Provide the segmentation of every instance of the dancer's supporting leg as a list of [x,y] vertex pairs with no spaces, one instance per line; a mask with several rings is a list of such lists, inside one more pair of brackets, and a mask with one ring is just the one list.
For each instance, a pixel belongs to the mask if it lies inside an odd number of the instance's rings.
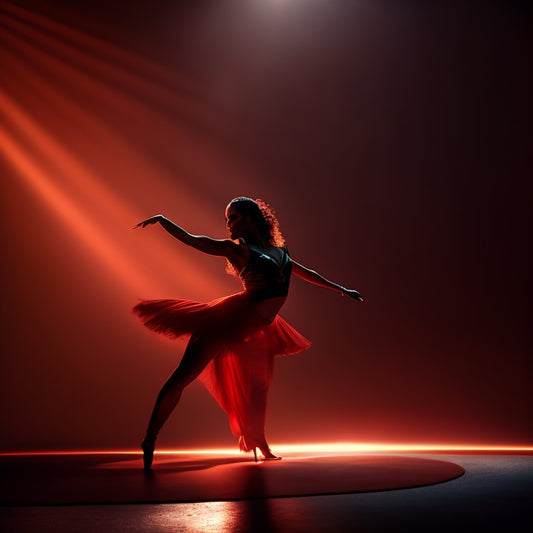
[[141,445],[144,453],[144,470],[149,470],[152,464],[155,441],[161,428],[178,403],[184,388],[196,379],[215,354],[215,344],[204,336],[197,336],[190,339],[182,359],[179,365],[162,387],[154,406],[145,437]]

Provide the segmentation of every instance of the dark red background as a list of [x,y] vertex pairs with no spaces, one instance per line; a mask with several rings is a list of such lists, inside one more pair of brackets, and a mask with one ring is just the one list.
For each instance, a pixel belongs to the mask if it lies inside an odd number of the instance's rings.
[[[138,297],[186,297],[205,301],[239,289],[237,281],[224,274],[224,261],[187,250],[157,228],[131,231],[133,224],[160,211],[195,233],[225,237],[223,209],[234,195],[262,197],[274,205],[293,257],[335,281],[360,289],[367,301],[361,305],[295,279],[283,316],[314,342],[309,352],[277,361],[267,427],[272,443],[312,441],[532,444],[531,242],[532,112],[531,12],[527,2],[445,2],[305,0],[90,3],[54,2],[0,2],[2,29],[0,150],[2,154],[2,296],[1,449],[132,447],[140,440],[158,388],[179,359],[183,346],[151,335],[129,313]],[[223,413],[198,383],[192,385],[161,437],[162,446],[225,445],[234,443]]]

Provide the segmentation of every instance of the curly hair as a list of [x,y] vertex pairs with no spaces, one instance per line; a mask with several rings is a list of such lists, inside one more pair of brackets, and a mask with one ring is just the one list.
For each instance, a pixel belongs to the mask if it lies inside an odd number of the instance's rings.
[[254,200],[247,197],[237,197],[232,200],[229,205],[236,208],[242,216],[251,216],[257,226],[260,235],[264,242],[276,247],[285,247],[286,244],[279,227],[279,223],[271,206],[261,199]]

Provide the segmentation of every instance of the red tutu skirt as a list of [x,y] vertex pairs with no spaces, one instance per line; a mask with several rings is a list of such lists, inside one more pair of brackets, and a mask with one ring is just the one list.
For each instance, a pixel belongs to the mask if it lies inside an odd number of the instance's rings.
[[248,450],[265,443],[264,431],[267,395],[271,383],[274,357],[294,354],[308,348],[311,343],[278,315],[269,323],[257,312],[256,307],[243,292],[207,303],[171,299],[142,301],[134,309],[148,328],[172,338],[187,337],[203,337],[209,340],[213,350],[213,357],[199,376],[200,380],[228,415],[232,433],[239,438],[241,449]]

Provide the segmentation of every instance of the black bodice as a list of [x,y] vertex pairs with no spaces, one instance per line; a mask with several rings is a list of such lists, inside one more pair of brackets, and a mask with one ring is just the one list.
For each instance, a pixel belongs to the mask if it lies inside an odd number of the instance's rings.
[[282,296],[287,296],[288,292],[292,267],[292,263],[286,249],[282,248],[275,248],[279,253],[279,259],[267,251],[253,246],[249,246],[250,255],[248,264],[239,274],[245,288],[246,292],[250,294],[251,300],[257,301]]

